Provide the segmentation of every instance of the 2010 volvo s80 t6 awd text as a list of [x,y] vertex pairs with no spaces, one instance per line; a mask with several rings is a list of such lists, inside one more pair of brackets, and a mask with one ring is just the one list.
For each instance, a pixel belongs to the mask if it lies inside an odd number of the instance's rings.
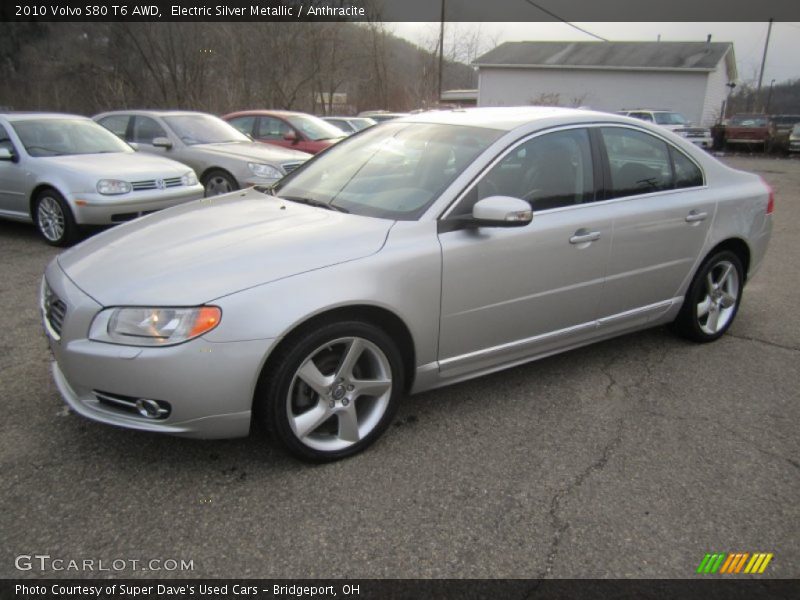
[[308,460],[333,460],[362,450],[386,429],[402,395],[427,390],[634,330],[672,322],[682,334],[699,342],[712,342],[725,332],[736,315],[745,283],[761,265],[771,232],[772,193],[760,177],[728,168],[681,137],[636,119],[594,112],[530,107],[429,112],[391,121],[352,136],[304,165],[272,188],[257,188],[182,205],[102,234],[59,256],[48,267],[41,287],[44,322],[55,358],[53,376],[64,399],[77,413],[111,425],[197,437],[228,437],[248,434],[253,418],[263,422],[288,450]]

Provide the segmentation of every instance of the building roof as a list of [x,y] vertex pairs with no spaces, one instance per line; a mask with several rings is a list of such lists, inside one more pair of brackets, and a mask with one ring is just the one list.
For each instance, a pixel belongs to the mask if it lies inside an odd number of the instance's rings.
[[692,70],[710,71],[715,69],[719,63],[733,48],[731,42],[540,42],[524,41],[520,42],[506,42],[476,59],[473,64],[482,67],[519,67],[641,70]]

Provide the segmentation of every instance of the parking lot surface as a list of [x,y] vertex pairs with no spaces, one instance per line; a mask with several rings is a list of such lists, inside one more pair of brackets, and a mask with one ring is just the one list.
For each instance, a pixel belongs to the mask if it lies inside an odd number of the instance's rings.
[[[0,404],[0,577],[63,576],[206,577],[692,577],[706,552],[771,552],[775,555],[763,577],[800,577],[800,315],[800,160],[733,156],[728,164],[761,174],[775,189],[774,234],[762,271],[747,285],[737,321],[719,342],[702,346],[689,343],[660,328],[619,338],[458,385],[405,399],[392,429],[365,453],[336,464],[313,466],[290,459],[259,436],[229,441],[197,441],[122,430],[84,420],[65,409],[49,374],[49,356],[37,309],[38,286],[45,266],[58,252],[39,241],[33,227],[0,221]],[[15,557],[36,553],[67,560],[128,560],[123,571],[17,571]],[[140,570],[146,561],[193,560],[192,571]]]

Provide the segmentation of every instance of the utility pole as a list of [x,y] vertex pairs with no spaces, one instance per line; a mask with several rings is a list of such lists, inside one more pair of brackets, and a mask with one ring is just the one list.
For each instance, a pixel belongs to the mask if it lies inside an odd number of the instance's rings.
[[441,12],[440,25],[439,46],[438,69],[438,86],[437,88],[438,92],[436,100],[437,105],[441,102],[442,92],[443,64],[444,33],[445,13],[445,0],[441,0]]
[[[774,19],[770,18],[764,48],[760,70],[758,82],[757,93],[756,95],[759,101],[761,101],[761,94],[762,84],[766,61],[772,26],[773,24],[773,20]],[[762,103],[762,109],[763,107],[763,101]]]

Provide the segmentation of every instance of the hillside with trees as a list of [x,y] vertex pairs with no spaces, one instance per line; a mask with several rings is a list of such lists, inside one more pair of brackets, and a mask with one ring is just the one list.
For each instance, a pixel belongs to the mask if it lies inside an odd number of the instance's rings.
[[[222,113],[237,109],[256,108],[291,109],[323,114],[374,109],[407,110],[435,105],[438,86],[438,61],[434,49],[423,49],[391,34],[383,23],[218,23],[190,22],[180,23],[0,23],[0,108],[18,110],[46,110],[93,114],[103,110],[127,108],[180,108]],[[474,68],[455,60],[446,60],[443,72],[443,89],[476,87]]]

